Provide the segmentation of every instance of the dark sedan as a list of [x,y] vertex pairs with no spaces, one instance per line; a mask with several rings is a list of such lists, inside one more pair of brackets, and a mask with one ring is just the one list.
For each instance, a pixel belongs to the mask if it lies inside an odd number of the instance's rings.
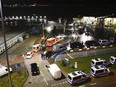
[[32,63],[31,66],[31,70],[32,76],[39,75],[40,74],[39,67],[38,68],[37,63]]

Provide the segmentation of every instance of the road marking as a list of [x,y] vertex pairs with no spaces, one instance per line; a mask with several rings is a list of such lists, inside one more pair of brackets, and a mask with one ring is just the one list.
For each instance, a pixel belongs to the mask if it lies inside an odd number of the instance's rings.
[[80,85],[82,86],[78,86],[81,87],[85,87],[85,85]]
[[68,82],[66,81],[63,82],[54,84],[50,85],[53,87],[54,86],[65,84]]
[[62,84],[61,82],[60,85]]
[[68,56],[72,59],[74,58],[69,54],[67,53]]
[[48,83],[46,79],[44,77],[43,73],[40,71],[44,79],[46,84],[48,85]]
[[67,83],[67,81],[63,82],[66,83]]
[[91,83],[93,84],[89,84],[92,85],[96,85],[96,83]]
[[64,84],[65,84],[65,82],[61,82]]

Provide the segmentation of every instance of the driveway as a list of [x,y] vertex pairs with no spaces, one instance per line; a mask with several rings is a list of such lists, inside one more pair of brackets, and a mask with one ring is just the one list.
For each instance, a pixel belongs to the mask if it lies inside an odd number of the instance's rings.
[[[46,67],[45,66],[45,65],[49,65],[48,61],[47,60],[43,60],[41,59],[41,55],[38,51],[38,53],[35,53],[33,57],[30,59],[24,59],[24,62],[27,69],[29,73],[29,76],[26,82],[23,87],[48,87],[49,83],[48,85],[48,81],[54,80],[53,79],[51,75],[48,71]],[[30,65],[32,63],[37,63],[38,67],[39,65],[40,74],[36,76],[32,76],[31,74],[31,70]]]

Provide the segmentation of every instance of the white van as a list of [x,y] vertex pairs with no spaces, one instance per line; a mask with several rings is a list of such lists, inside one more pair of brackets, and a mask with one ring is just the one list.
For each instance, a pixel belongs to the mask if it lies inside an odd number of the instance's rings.
[[[8,68],[0,64],[0,77],[4,76],[4,75],[8,74]],[[12,72],[12,68],[10,68],[10,72]]]
[[108,75],[110,72],[109,68],[104,67],[106,66],[100,65],[99,66],[91,67],[91,68],[90,72],[93,77],[99,77]]
[[75,71],[68,74],[67,81],[72,85],[76,84],[74,83],[79,83],[84,81],[88,79],[89,77],[87,74],[79,70],[77,71]]
[[106,64],[106,60],[102,58],[98,58],[96,59],[92,59],[91,62],[91,66],[92,66],[105,65]]
[[110,63],[112,64],[116,64],[116,56],[110,56]]
[[49,72],[50,72],[53,78],[55,79],[59,79],[63,76],[62,75],[60,68],[55,64],[50,64],[52,65],[48,65],[48,67],[47,67]]

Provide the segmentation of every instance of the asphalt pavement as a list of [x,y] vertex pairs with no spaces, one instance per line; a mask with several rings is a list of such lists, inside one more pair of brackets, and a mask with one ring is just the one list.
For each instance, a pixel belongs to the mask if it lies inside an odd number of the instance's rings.
[[[32,47],[32,46],[37,38],[38,38],[39,34],[38,36],[36,35],[37,36],[34,35],[30,35],[32,36],[28,36],[30,37],[26,39],[21,42],[17,42],[15,45],[8,49],[8,56],[9,60],[12,60],[16,57],[23,54],[28,51],[31,51]],[[5,52],[1,54],[0,55],[0,62],[5,61],[6,61],[6,59]],[[18,61],[16,62],[21,62],[22,61],[23,62],[23,60],[22,58],[21,61]],[[14,61],[13,63],[15,63]],[[10,64],[12,64],[11,62]]]
[[[48,71],[48,70],[45,65],[49,65],[48,61],[47,60],[43,60],[42,61],[40,52],[36,52],[38,53],[35,53],[33,57],[30,59],[24,59],[24,62],[29,73],[29,76],[26,82],[23,87],[48,87],[49,83],[48,85],[48,81],[54,80],[53,79],[51,75]],[[38,67],[39,67],[40,73],[39,75],[33,76],[31,74],[31,69],[30,64],[32,63],[37,63]]]

